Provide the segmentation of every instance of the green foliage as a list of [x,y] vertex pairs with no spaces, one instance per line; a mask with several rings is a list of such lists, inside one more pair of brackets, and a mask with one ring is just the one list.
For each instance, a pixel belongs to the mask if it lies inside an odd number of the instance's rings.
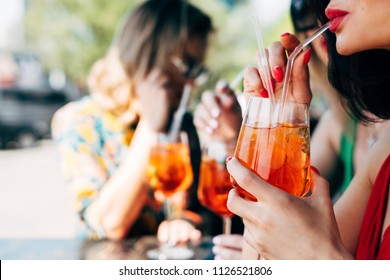
[[[258,49],[254,28],[253,19],[254,12],[250,1],[236,1],[239,3],[232,10],[228,10],[222,1],[199,1],[191,1],[209,14],[212,18],[216,31],[212,38],[206,63],[211,73],[210,80],[194,94],[194,99],[198,99],[202,91],[207,88],[214,88],[215,83],[220,79],[224,79],[230,82],[245,66],[255,66],[255,55]],[[290,20],[287,9],[281,18],[275,19],[275,23],[269,26],[264,26],[263,35],[264,43],[266,47],[272,42],[278,39],[281,33],[287,31],[292,32]]]
[[62,68],[73,79],[83,84],[92,64],[99,58],[103,56],[110,45],[115,30],[121,19],[128,11],[142,1],[140,0],[123,0],[119,1],[105,0],[30,0],[26,17],[26,29],[28,44],[40,53],[47,68]]
[[[85,79],[93,63],[99,58],[103,56],[109,47],[116,29],[120,21],[126,13],[144,0],[29,0],[26,19],[26,30],[28,43],[34,49],[39,51],[47,68],[63,68],[69,77],[70,77],[81,85],[85,85]],[[210,46],[206,63],[210,70],[211,74],[210,80],[201,90],[206,87],[213,88],[217,80],[222,78],[230,81],[245,65],[254,64],[254,59],[257,48],[253,26],[250,15],[252,14],[250,0],[238,0],[233,9],[229,9],[222,0],[189,0],[211,16],[216,30],[211,39]],[[288,17],[286,16],[271,27],[263,31],[266,44],[277,39],[280,33],[286,30],[285,26],[288,22]]]

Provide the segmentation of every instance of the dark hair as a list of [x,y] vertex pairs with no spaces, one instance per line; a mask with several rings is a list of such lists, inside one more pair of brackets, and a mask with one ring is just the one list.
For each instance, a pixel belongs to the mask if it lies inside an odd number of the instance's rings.
[[290,9],[290,13],[295,32],[305,32],[312,29],[316,28],[318,26],[317,21],[315,14],[311,8],[311,7],[307,5],[304,1],[305,0],[291,0]]
[[[353,118],[365,122],[370,122],[375,121],[375,117],[372,117],[369,113],[381,119],[390,119],[390,51],[378,49],[360,52],[347,56],[343,56],[338,53],[336,47],[336,38],[335,34],[328,31],[326,35],[328,44],[329,60],[328,76],[331,83],[339,92],[342,97],[343,103]],[[324,12],[329,0],[315,1],[305,0],[306,4],[311,6],[316,12],[317,17],[323,25],[328,21]]]
[[212,30],[212,23],[210,17],[194,6],[184,0],[148,0],[136,8],[126,19],[116,41],[116,45],[119,51],[120,59],[128,75],[132,78],[140,76],[144,77],[156,66],[164,69],[174,54],[183,57],[185,44],[190,36],[198,36],[206,40],[208,35]]

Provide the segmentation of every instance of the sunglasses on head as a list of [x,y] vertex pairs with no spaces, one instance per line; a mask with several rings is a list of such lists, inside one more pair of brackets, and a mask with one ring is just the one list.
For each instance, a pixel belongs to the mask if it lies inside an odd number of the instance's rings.
[[200,63],[196,59],[189,57],[184,60],[176,56],[173,56],[171,60],[172,62],[179,71],[185,78],[194,79],[207,72],[207,68]]

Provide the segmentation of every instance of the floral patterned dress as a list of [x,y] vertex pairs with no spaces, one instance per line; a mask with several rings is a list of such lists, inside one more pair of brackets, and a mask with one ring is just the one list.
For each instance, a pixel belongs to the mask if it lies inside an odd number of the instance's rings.
[[[84,216],[85,211],[108,180],[114,173],[120,164],[135,131],[135,126],[124,130],[122,126],[117,122],[114,115],[108,112],[102,111],[91,97],[85,97],[77,101],[69,103],[59,110],[55,115],[52,122],[52,134],[58,148],[62,167],[62,171],[66,186],[74,193],[75,201],[74,207],[80,217],[86,235],[93,238],[102,238],[105,236],[100,232],[94,231],[89,225]],[[160,205],[154,200],[152,190],[149,194],[149,202],[143,209],[138,219],[129,231],[129,236],[138,236],[156,233],[158,225],[163,219]]]

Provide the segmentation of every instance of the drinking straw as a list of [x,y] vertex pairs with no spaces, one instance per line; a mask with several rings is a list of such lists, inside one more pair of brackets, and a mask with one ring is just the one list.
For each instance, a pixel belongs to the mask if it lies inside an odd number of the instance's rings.
[[169,138],[171,142],[175,142],[178,138],[181,125],[183,117],[187,109],[187,107],[191,91],[192,91],[192,86],[189,82],[184,85],[183,91],[178,108],[175,112],[173,118],[172,126],[169,133]]
[[[184,75],[186,79],[194,79],[193,83],[187,82],[185,83],[179,105],[173,116],[173,120],[171,128],[169,132],[169,137],[170,141],[175,142],[178,138],[183,118],[184,114],[186,113],[189,100],[192,89],[194,84],[198,85],[204,83],[208,78],[208,72],[206,68],[199,66],[188,70]],[[173,64],[180,70],[184,69],[179,67],[178,66],[178,59],[174,59],[176,60],[172,60]]]
[[261,28],[260,21],[258,16],[256,16],[254,20],[255,20],[255,29],[258,46],[260,55],[260,61],[258,64],[258,66],[262,80],[264,84],[265,88],[268,92],[269,97],[271,101],[272,107],[274,103],[274,92],[272,84],[272,82],[270,74],[270,69],[269,65],[268,60],[264,46],[262,37],[261,32]]
[[321,27],[310,36],[297,46],[288,58],[287,63],[285,77],[282,91],[281,104],[281,109],[279,112],[279,116],[278,120],[279,124],[281,122],[284,110],[284,106],[287,99],[288,88],[289,86],[292,68],[295,59],[303,49],[307,46],[314,40],[322,34],[329,28],[330,24],[330,22],[328,22]]
[[229,84],[229,86],[231,89],[235,89],[242,80],[244,75],[245,70],[247,66],[243,67],[239,73],[233,78]]

